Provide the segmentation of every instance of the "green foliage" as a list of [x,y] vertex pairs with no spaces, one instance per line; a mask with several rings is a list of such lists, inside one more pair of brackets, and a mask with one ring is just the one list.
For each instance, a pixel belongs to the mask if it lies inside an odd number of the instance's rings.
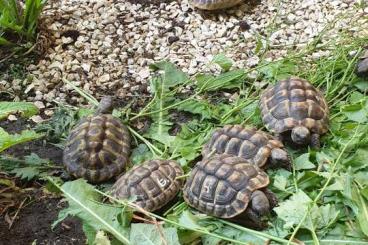
[[35,127],[36,132],[40,132],[45,134],[46,138],[51,142],[57,143],[62,142],[66,139],[69,134],[71,130],[77,123],[80,119],[92,113],[92,110],[87,109],[83,109],[73,110],[67,107],[59,106],[55,111],[51,119],[48,121],[40,124]]
[[1,152],[7,149],[12,146],[30,141],[43,137],[43,134],[39,134],[34,131],[30,130],[25,130],[23,131],[19,134],[8,134],[4,129],[0,128],[0,152]]
[[25,180],[31,180],[35,178],[42,179],[48,176],[49,172],[56,169],[61,169],[62,167],[52,165],[49,160],[40,158],[39,156],[32,152],[30,155],[24,157],[24,159],[15,158],[8,156],[0,156],[0,170],[6,171],[12,174],[14,174],[18,177]]
[[9,115],[12,114],[19,113],[24,117],[30,117],[37,114],[38,113],[38,109],[33,103],[27,102],[0,102],[0,120],[5,118]]
[[[289,149],[293,159],[293,171],[282,169],[268,171],[271,181],[269,188],[278,196],[279,204],[274,210],[276,214],[268,217],[269,228],[261,232],[248,229],[227,221],[200,214],[185,204],[180,193],[178,202],[162,216],[150,213],[145,215],[164,221],[162,227],[164,236],[168,243],[172,241],[182,244],[250,244],[264,244],[271,240],[271,244],[293,244],[294,238],[308,244],[367,244],[368,196],[368,182],[367,178],[368,164],[368,136],[367,101],[362,81],[354,75],[354,59],[349,56],[350,51],[358,49],[357,43],[349,43],[335,48],[330,57],[320,59],[310,63],[305,60],[306,53],[295,54],[275,62],[266,63],[262,61],[260,66],[255,68],[262,76],[263,81],[269,84],[294,74],[309,80],[323,91],[327,97],[331,113],[331,124],[329,133],[322,137],[322,148],[318,150],[303,148],[295,150]],[[138,143],[131,156],[132,163],[137,164],[152,158],[174,159],[179,162],[187,174],[199,158],[203,145],[216,128],[228,124],[262,127],[258,101],[260,89],[250,83],[244,83],[248,70],[231,70],[231,62],[222,55],[217,55],[212,62],[220,65],[223,71],[220,75],[204,74],[195,75],[194,81],[172,64],[165,61],[150,66],[157,74],[151,81],[152,100],[141,111],[126,119],[134,125],[134,119],[145,117],[151,121],[149,129],[145,131],[143,136],[134,131],[133,135]],[[64,194],[75,209],[74,213],[83,220],[85,231],[90,240],[96,238],[97,231],[101,229],[113,236],[117,236],[114,230],[108,229],[103,221],[114,224],[111,216],[122,214],[122,208],[101,203],[101,196],[94,202],[98,214],[106,207],[113,208],[120,208],[120,213],[114,209],[110,210],[111,214],[97,215],[102,219],[87,220],[87,217],[96,217],[87,209],[75,204],[75,200],[70,198],[71,193],[80,193],[83,189],[92,190],[84,184],[77,189],[69,188],[68,194]],[[124,213],[123,218],[119,216],[116,229],[124,229],[124,236],[133,242],[132,238],[140,236],[139,243],[160,244],[162,237],[155,226],[146,224],[129,224],[130,218]],[[221,96],[221,92],[230,88],[237,96],[231,101]],[[89,206],[88,200],[92,200],[91,195],[82,199],[85,206]],[[177,118],[177,114],[182,111],[186,112],[184,120]],[[180,92],[189,87],[191,92],[186,94]],[[70,182],[79,186],[80,182]],[[166,230],[172,228],[172,233]],[[147,231],[142,235],[142,230]]]
[[[119,224],[119,222],[122,212],[121,208],[101,203],[102,196],[94,190],[94,188],[82,179],[81,179],[70,182],[68,182],[62,185],[61,190],[68,201],[69,207],[61,211],[59,214],[58,220],[54,222],[53,227],[66,218],[68,215],[75,216],[82,220],[85,225],[84,230],[88,230],[89,238],[94,237],[98,230],[102,230],[114,235],[118,240],[124,243],[130,243],[126,237],[130,232]],[[89,240],[88,243],[92,245],[94,241]]]
[[[45,0],[25,0],[24,8],[22,7],[19,0],[0,0],[0,45],[15,45],[22,44],[24,37],[28,41],[34,42],[36,38],[36,31],[39,17],[44,6],[46,2]],[[8,39],[9,34],[18,35],[19,40],[12,40]]]
[[[178,236],[177,234],[177,230],[174,228],[168,228],[158,227],[154,225],[150,224],[145,224],[140,223],[136,224],[132,224],[131,226],[130,235],[130,241],[132,245],[161,245],[165,244],[170,245],[175,245],[179,244]],[[161,229],[163,236],[157,235],[159,231],[157,229]]]
[[227,71],[232,67],[233,63],[234,62],[223,54],[222,53],[213,57],[212,63],[214,63],[220,66],[223,70],[223,71]]

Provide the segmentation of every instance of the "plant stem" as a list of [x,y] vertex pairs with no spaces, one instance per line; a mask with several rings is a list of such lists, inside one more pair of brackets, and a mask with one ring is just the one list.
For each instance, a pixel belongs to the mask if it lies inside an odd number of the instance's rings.
[[312,202],[312,204],[309,209],[305,213],[301,220],[297,226],[294,230],[289,240],[288,245],[292,243],[291,242],[294,238],[296,234],[307,217],[311,208],[314,206],[321,197],[327,187],[331,181],[337,165],[341,160],[342,156],[345,152],[347,148],[352,141],[356,136],[358,132],[359,126],[358,126],[355,131],[354,135],[352,137],[344,146],[341,152],[332,166],[329,177],[319,193]]

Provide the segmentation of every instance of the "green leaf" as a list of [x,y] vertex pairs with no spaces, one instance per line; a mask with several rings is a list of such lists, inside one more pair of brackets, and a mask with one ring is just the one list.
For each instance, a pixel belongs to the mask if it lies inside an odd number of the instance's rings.
[[11,171],[10,173],[15,174],[17,178],[18,177],[22,179],[27,179],[28,181],[32,179],[40,174],[40,172],[37,168],[31,167],[25,167],[23,168],[19,168]]
[[99,245],[111,245],[110,241],[108,237],[105,233],[105,232],[101,230],[97,232],[94,242],[94,244]]
[[308,153],[306,153],[301,155],[294,160],[294,166],[295,170],[312,169],[316,168],[315,167],[315,165],[309,160],[310,154]]
[[270,79],[279,80],[287,79],[288,78],[292,75],[297,73],[297,69],[296,64],[289,60],[281,60],[279,61],[274,61],[260,68],[260,72],[264,74],[266,78]]
[[223,73],[216,77],[209,76],[203,75],[197,75],[196,78],[197,82],[197,86],[200,91],[215,91],[220,89],[229,88],[239,87],[243,82],[245,75],[246,74],[244,69],[236,69],[238,70],[234,70]]
[[[138,224],[131,224],[130,239],[132,245],[165,245],[163,244],[172,245],[176,245],[180,244],[179,241],[176,228],[165,228],[150,224],[136,223]],[[161,229],[163,236],[159,233],[161,232],[157,229]]]
[[79,179],[74,181],[68,182],[62,185],[61,190],[64,196],[67,200],[69,204],[69,207],[63,210],[59,215],[58,220],[53,223],[53,227],[69,215],[78,217],[85,224],[97,231],[102,230],[108,232],[114,236],[120,241],[124,243],[129,243],[126,237],[127,231],[119,224],[117,216],[121,215],[122,209],[117,207],[101,203],[102,197],[100,194],[95,191],[93,186],[89,184],[83,179]]
[[161,84],[163,88],[158,88],[154,86],[154,92],[158,89],[165,91],[170,88],[177,85],[181,84],[189,80],[188,76],[183,72],[175,67],[175,65],[169,62],[165,61],[160,61],[162,62],[155,63],[150,65],[149,67],[154,70],[160,70],[164,71],[163,80]]
[[38,109],[33,103],[27,102],[0,102],[0,120],[5,118],[9,115],[12,114],[19,113],[24,117],[30,117],[37,114],[38,113]]
[[216,118],[219,116],[215,114],[215,110],[213,106],[206,101],[197,99],[193,99],[185,102],[181,104],[177,107],[178,110],[185,111],[195,114],[197,114],[201,116],[201,120],[205,119]]
[[4,129],[0,127],[0,152],[1,152],[10,147],[19,144],[43,137],[43,134],[39,134],[34,131],[30,130],[25,130],[20,133],[22,134],[13,134],[11,135],[7,133]]
[[148,145],[143,144],[139,144],[132,152],[131,157],[130,156],[131,161],[134,165],[142,163],[147,160],[152,159],[153,155],[152,153],[147,146]]
[[214,56],[211,62],[212,63],[218,64],[224,71],[228,71],[231,67],[233,65],[233,61],[225,56],[225,55],[221,53]]
[[363,123],[368,121],[368,104],[367,102],[368,100],[362,100],[360,101],[355,103],[346,105],[341,108],[341,111],[348,119],[359,123]]
[[[285,201],[280,203],[278,207],[274,208],[274,211],[278,214],[278,218],[282,219],[285,223],[284,225],[284,229],[289,229],[299,224],[305,214],[308,210],[308,208],[312,201],[302,190],[299,190],[298,192],[292,195],[289,199]],[[311,227],[309,225],[303,224],[303,228],[304,227],[309,229]]]

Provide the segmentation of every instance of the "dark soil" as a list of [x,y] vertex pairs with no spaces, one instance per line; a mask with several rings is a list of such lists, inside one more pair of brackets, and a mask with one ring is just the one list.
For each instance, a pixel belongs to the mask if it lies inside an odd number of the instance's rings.
[[81,227],[81,223],[77,220],[72,218],[67,218],[62,222],[53,230],[51,230],[51,224],[57,219],[59,211],[66,205],[59,205],[60,200],[56,198],[42,198],[44,199],[35,200],[25,208],[21,209],[10,230],[8,224],[3,217],[1,217],[0,224],[0,244],[8,245],[26,245],[31,244],[36,240],[36,245],[49,244],[61,244],[65,245],[78,244],[85,244],[85,238]]
[[[21,181],[16,181],[17,185],[22,193],[8,193],[13,197],[14,205],[5,212],[0,218],[0,245],[27,245],[36,240],[36,245],[45,244],[85,244],[85,238],[80,221],[74,218],[68,218],[61,223],[53,230],[51,230],[52,223],[57,219],[59,211],[65,207],[65,203],[60,203],[61,198],[56,198],[52,196],[45,196],[38,188],[42,186],[38,182],[24,183]],[[14,157],[21,158],[32,153],[36,153],[39,157],[48,159],[57,164],[61,164],[62,154],[62,150],[40,139],[12,147],[4,153]],[[27,123],[25,120],[19,119],[14,122],[5,121],[0,122],[0,126],[10,133],[18,133],[22,130],[31,128],[34,125]],[[6,217],[14,217],[15,214],[21,203],[26,197],[28,197],[18,214],[10,230]],[[26,188],[32,191],[23,192]],[[3,188],[0,184],[0,191]],[[1,195],[0,197],[0,205],[1,203]]]

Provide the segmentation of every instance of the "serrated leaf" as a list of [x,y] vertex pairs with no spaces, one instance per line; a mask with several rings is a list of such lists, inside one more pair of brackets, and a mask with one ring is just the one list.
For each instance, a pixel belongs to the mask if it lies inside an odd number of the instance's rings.
[[216,64],[220,66],[224,71],[228,71],[231,67],[233,65],[233,61],[225,56],[223,53],[222,53],[214,56],[211,62]]
[[129,243],[126,237],[128,231],[119,224],[117,216],[121,215],[122,209],[117,207],[101,203],[102,196],[94,190],[93,186],[89,184],[83,179],[79,179],[74,181],[68,182],[62,185],[61,190],[64,196],[67,200],[70,206],[59,213],[58,220],[53,223],[53,227],[64,219],[69,215],[78,217],[85,224],[92,228],[97,232],[99,230],[103,230],[113,235],[120,241],[124,243]]
[[18,168],[11,171],[10,173],[14,174],[18,177],[22,179],[27,179],[28,181],[39,175],[40,173],[39,169],[38,169],[34,167],[26,167],[22,168]]
[[[136,223],[131,225],[130,237],[130,241],[132,245],[165,245],[163,244],[172,245],[176,245],[180,244],[178,237],[176,228],[165,228],[156,226],[156,225],[140,223]],[[161,235],[159,230],[160,228],[163,234],[163,238]]]
[[20,133],[22,134],[8,134],[4,129],[0,127],[0,152],[1,152],[10,147],[19,144],[43,137],[43,134],[39,134],[32,130],[25,130]]
[[290,77],[291,75],[296,74],[297,70],[296,64],[289,60],[282,60],[280,61],[276,61],[266,64],[268,65],[263,66],[260,68],[260,72],[264,74],[268,79],[281,80],[285,79]]
[[294,160],[294,166],[295,170],[312,169],[316,168],[315,167],[315,165],[309,160],[310,154],[308,153],[306,153],[301,155]]
[[236,69],[238,70],[234,70],[223,73],[216,77],[208,76],[203,77],[203,75],[199,76],[196,77],[198,90],[203,91],[215,91],[220,89],[229,88],[239,87],[243,82],[243,80],[245,76],[245,70],[241,69]]
[[34,115],[38,114],[39,110],[38,109],[33,103],[27,102],[0,102],[0,120],[5,118],[11,114],[21,113],[20,114],[21,116],[26,117],[30,117]]

